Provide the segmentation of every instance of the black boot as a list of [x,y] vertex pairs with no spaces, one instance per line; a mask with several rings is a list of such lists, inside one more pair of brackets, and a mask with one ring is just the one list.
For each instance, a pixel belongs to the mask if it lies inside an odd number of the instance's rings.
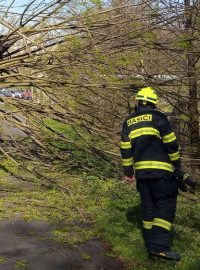
[[162,252],[150,252],[149,255],[150,258],[161,258],[167,260],[179,261],[181,258],[179,254],[171,251],[166,251]]

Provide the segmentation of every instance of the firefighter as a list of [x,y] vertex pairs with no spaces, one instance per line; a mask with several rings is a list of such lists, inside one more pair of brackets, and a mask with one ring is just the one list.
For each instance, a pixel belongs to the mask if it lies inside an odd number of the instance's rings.
[[172,226],[175,217],[178,189],[177,182],[175,176],[178,175],[182,177],[184,173],[181,168],[180,156],[179,149],[176,137],[166,116],[156,109],[158,98],[156,92],[150,87],[146,87],[137,92],[136,99],[135,112],[129,115],[126,119],[123,125],[121,135],[121,143],[120,147],[121,151],[122,162],[124,170],[124,180],[130,183],[134,183],[136,178],[137,186],[137,190],[140,192],[143,229],[143,234],[145,245],[150,257],[155,257],[178,261],[180,260],[180,255],[172,251],[170,242]]

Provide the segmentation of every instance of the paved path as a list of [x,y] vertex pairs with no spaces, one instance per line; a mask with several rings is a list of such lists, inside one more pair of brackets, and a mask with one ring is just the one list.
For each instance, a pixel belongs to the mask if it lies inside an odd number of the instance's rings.
[[78,245],[75,247],[70,247],[65,244],[61,244],[53,240],[51,232],[52,226],[43,222],[27,222],[15,219],[12,219],[7,221],[0,223],[0,270],[14,270],[18,269],[37,270],[122,270],[123,266],[121,262],[111,257],[106,256],[105,253],[108,252],[108,248],[103,242],[98,239],[94,239],[82,244]]

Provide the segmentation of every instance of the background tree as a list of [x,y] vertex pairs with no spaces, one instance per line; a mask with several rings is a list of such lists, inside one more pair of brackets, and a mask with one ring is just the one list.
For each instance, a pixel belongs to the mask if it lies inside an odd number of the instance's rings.
[[182,156],[186,166],[189,160],[197,169],[199,150],[199,126],[198,59],[199,25],[198,21],[199,5],[196,1],[192,7],[189,2],[181,3],[170,1],[104,1],[74,1],[49,1],[47,5],[40,1],[32,1],[14,16],[12,7],[15,1],[8,7],[4,7],[0,21],[2,26],[0,72],[1,87],[33,87],[35,94],[37,89],[43,98],[40,103],[13,99],[4,100],[5,105],[1,109],[2,114],[5,119],[27,134],[28,138],[19,144],[17,141],[9,145],[10,156],[21,162],[21,157],[25,157],[35,161],[35,173],[38,173],[38,159],[47,165],[59,168],[58,163],[69,168],[81,168],[85,170],[90,170],[90,164],[79,159],[80,153],[77,149],[92,156],[94,155],[109,163],[114,170],[118,169],[119,157],[118,142],[122,122],[127,114],[132,111],[134,93],[141,87],[148,85],[155,87],[161,97],[160,108],[170,115],[176,127],[176,131],[182,145]]

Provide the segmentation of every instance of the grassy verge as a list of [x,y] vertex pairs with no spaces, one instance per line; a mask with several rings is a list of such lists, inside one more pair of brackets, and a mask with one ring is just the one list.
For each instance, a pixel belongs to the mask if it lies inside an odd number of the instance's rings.
[[[136,191],[114,179],[101,180],[99,177],[83,175],[75,176],[63,173],[59,178],[59,184],[68,189],[67,193],[56,188],[48,190],[39,188],[37,185],[29,187],[28,185],[22,188],[20,180],[11,179],[7,173],[1,171],[0,178],[2,193],[6,189],[6,196],[0,196],[0,203],[1,207],[0,216],[1,220],[21,215],[24,220],[43,220],[55,224],[53,234],[58,241],[64,242],[73,245],[86,241],[94,237],[100,237],[109,243],[113,247],[108,256],[119,256],[127,265],[127,269],[134,270],[157,269],[200,270],[200,264],[199,258],[200,228],[199,220],[200,216],[200,203],[185,197],[179,197],[176,222],[174,233],[174,249],[182,254],[183,258],[179,263],[168,262],[155,262],[149,260],[145,251],[140,230],[140,215],[139,198]],[[129,222],[127,221],[126,212],[131,207],[129,218]]]

